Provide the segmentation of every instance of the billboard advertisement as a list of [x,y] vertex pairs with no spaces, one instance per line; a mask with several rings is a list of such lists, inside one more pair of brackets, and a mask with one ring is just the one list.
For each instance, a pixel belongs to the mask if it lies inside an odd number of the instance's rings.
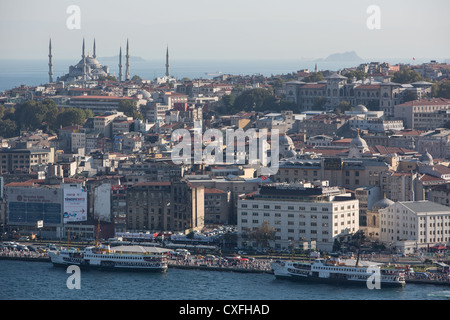
[[7,188],[7,193],[8,199],[7,203],[8,209],[8,220],[10,224],[27,225],[36,225],[37,221],[43,221],[47,227],[48,226],[60,225],[62,221],[61,191],[59,189],[43,188],[27,188],[16,187],[12,188]]
[[63,209],[64,207],[64,223],[71,222],[87,221],[87,199],[88,195],[85,189],[64,188]]

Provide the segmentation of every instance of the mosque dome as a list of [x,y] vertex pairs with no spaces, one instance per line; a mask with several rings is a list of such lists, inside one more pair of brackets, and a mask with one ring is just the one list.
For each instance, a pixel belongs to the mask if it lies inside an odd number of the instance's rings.
[[433,164],[433,158],[430,153],[429,154],[427,150],[426,151],[420,158],[421,159],[419,159],[422,164],[431,165]]
[[359,105],[357,105],[354,109],[354,111],[366,113],[369,111],[366,106],[365,106],[361,104]]
[[147,99],[151,98],[151,94],[147,91],[145,90],[141,90],[137,93],[142,94],[143,99]]
[[377,210],[386,208],[390,206],[395,203],[395,202],[389,199],[385,198],[382,199],[378,201],[372,206],[372,210]]
[[93,67],[100,68],[101,66],[97,59],[93,58],[95,57],[87,56],[86,59],[86,64],[91,66]]
[[361,148],[365,148],[364,149],[368,148],[367,142],[359,136],[359,133],[358,136],[351,141],[351,145]]
[[286,158],[293,158],[297,156],[296,152],[293,150],[291,149],[287,151],[285,155]]
[[293,142],[291,138],[285,134],[279,137],[279,144],[285,146],[289,146],[293,145]]

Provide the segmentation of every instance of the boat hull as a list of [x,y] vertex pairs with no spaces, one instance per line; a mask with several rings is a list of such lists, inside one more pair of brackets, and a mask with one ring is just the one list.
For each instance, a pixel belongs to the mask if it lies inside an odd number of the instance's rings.
[[[294,275],[279,275],[275,274],[276,279],[293,281],[309,283],[316,283],[338,285],[358,286],[362,287],[367,286],[367,281],[363,280],[354,280],[331,278],[324,278],[312,276]],[[405,286],[405,283],[401,282],[380,282],[380,288],[400,288]]]
[[166,272],[169,266],[165,263],[161,264],[154,263],[146,265],[127,265],[127,264],[109,261],[100,261],[98,260],[94,261],[88,260],[81,258],[73,258],[69,256],[53,252],[49,254],[52,264],[56,267],[67,267],[71,265],[76,265],[83,269],[93,269],[109,271],[129,271],[152,272]]

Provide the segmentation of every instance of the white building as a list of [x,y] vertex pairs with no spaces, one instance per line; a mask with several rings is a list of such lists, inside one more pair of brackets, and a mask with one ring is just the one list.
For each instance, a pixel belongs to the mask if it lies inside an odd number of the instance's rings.
[[377,119],[371,120],[358,117],[351,118],[349,121],[350,128],[354,130],[358,129],[362,130],[366,130],[370,132],[376,132],[381,133],[387,131],[400,131],[404,129],[403,120],[389,120]]
[[448,244],[450,241],[450,207],[429,201],[410,201],[406,202],[397,202],[385,208],[380,210],[380,241],[384,242],[388,247],[404,248],[403,242],[414,243],[415,248],[407,247],[411,251],[418,249],[431,247],[437,244]]
[[266,224],[275,230],[274,240],[269,241],[270,246],[277,249],[286,249],[293,245],[297,246],[302,242],[316,243],[317,249],[332,252],[334,240],[342,236],[353,234],[359,229],[359,201],[339,187],[312,187],[308,184],[302,185],[276,184],[261,187],[258,192],[251,193],[241,197],[238,201],[237,208],[237,221],[239,237],[238,245],[244,247],[257,247],[258,243],[250,237],[245,236]]

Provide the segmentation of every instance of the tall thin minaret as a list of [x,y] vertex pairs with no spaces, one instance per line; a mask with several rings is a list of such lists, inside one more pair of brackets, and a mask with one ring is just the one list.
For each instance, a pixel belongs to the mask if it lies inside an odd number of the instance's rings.
[[93,48],[93,58],[96,59],[96,44],[95,39],[94,37]]
[[87,71],[86,64],[85,47],[85,39],[83,38],[82,48],[82,52],[83,68],[83,80],[86,81]]
[[85,40],[83,37],[82,50],[82,59],[86,58],[85,57]]
[[167,45],[166,58],[166,63],[165,68],[166,66],[166,71],[165,76],[168,77],[170,76],[169,65],[169,52],[168,47]]
[[122,51],[120,46],[119,57],[119,72],[118,79],[120,83],[122,80]]
[[129,63],[129,43],[127,38],[126,56],[126,64],[125,68],[126,66],[125,76],[125,80],[130,80],[130,76]]
[[48,63],[49,69],[49,83],[53,83],[53,72],[52,55],[52,50],[51,39],[50,37],[49,44],[49,56],[48,54],[49,60],[49,65]]

